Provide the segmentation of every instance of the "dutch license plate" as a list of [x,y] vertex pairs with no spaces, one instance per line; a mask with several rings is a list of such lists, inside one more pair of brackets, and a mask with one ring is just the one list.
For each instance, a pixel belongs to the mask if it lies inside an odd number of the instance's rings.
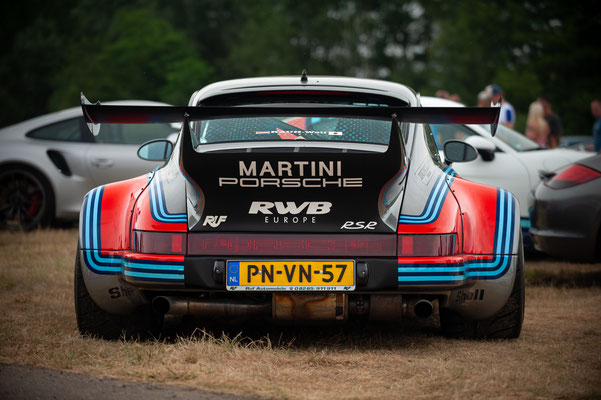
[[227,290],[281,291],[350,291],[355,289],[355,262],[351,260],[312,260],[308,261],[288,260],[266,261],[248,261],[228,260],[227,265]]

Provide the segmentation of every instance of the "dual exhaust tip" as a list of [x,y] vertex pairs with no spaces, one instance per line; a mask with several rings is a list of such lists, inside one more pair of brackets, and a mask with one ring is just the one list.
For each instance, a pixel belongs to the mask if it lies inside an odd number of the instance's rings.
[[[165,315],[189,315],[203,317],[218,317],[222,318],[269,317],[280,320],[335,320],[346,319],[348,315],[369,315],[370,320],[381,321],[397,321],[404,317],[416,317],[420,319],[427,319],[434,313],[434,305],[430,300],[419,298],[405,298],[399,295],[374,295],[358,296],[350,300],[346,294],[282,294],[273,294],[272,301],[259,303],[255,302],[250,302],[246,299],[209,299],[168,296],[159,296],[153,299],[152,306],[155,312]],[[357,307],[358,302],[362,303],[361,307]]]

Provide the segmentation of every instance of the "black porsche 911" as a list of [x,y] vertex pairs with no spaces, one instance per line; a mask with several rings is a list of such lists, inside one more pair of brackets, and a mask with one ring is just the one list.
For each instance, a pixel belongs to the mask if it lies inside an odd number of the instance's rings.
[[532,226],[530,232],[534,241],[536,249],[553,256],[574,259],[601,259],[601,178],[601,155],[595,155],[568,166],[560,170],[554,175],[543,180],[535,192],[535,204],[531,217]]

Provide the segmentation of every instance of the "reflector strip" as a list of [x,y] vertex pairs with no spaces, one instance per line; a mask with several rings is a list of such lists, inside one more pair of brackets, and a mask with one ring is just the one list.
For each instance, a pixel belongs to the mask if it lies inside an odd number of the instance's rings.
[[330,235],[308,234],[303,235],[291,234],[282,234],[276,236],[272,234],[209,234],[200,233],[188,235],[188,255],[209,255],[222,256],[226,255],[249,256],[355,256],[385,257],[396,256],[396,249],[397,235],[359,235],[337,234]]

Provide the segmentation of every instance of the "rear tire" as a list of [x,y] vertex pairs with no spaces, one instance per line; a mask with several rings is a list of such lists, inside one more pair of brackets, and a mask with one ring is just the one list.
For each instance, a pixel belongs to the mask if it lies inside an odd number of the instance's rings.
[[74,285],[74,293],[75,307],[78,329],[81,334],[105,339],[114,340],[122,338],[129,339],[137,339],[156,338],[160,333],[162,326],[162,318],[153,312],[150,305],[141,307],[130,315],[126,316],[111,314],[101,309],[92,299],[86,287],[81,268],[80,253],[80,247],[78,242],[75,262]]
[[444,335],[450,338],[485,339],[514,339],[520,336],[524,315],[525,302],[524,263],[523,247],[520,234],[520,241],[518,259],[516,274],[512,291],[508,300],[501,310],[491,317],[483,320],[471,320],[463,317],[454,310],[444,309],[440,309],[440,317],[441,327]]

